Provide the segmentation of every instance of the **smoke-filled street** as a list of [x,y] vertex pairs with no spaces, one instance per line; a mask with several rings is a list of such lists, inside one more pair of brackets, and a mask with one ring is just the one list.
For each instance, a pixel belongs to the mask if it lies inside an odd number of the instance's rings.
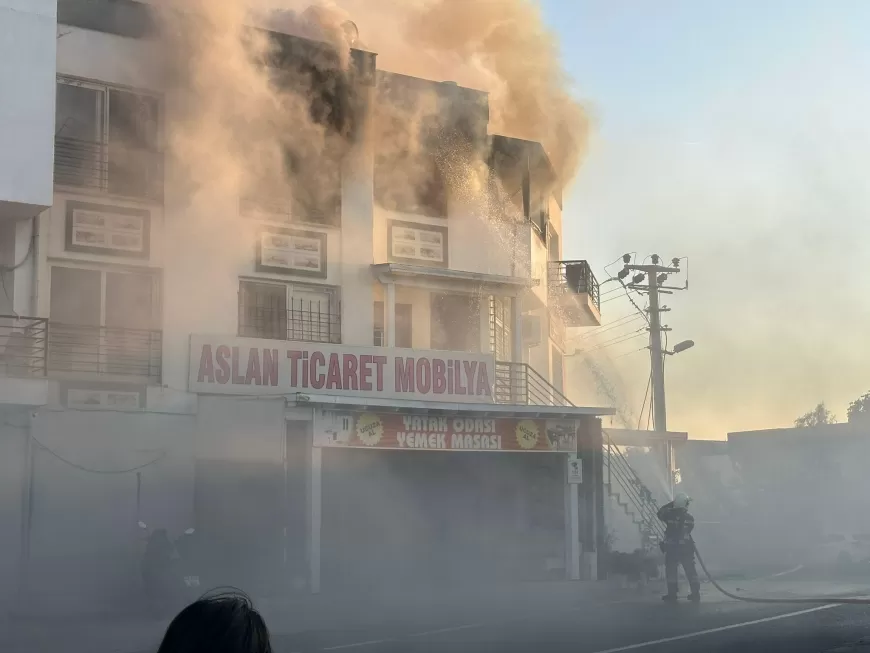
[[[277,635],[274,640],[280,652],[362,651],[398,653],[477,652],[521,653],[529,650],[551,653],[613,653],[638,649],[652,653],[729,652],[787,651],[797,653],[815,653],[853,644],[870,634],[870,606],[838,606],[831,604],[760,604],[737,601],[721,595],[708,583],[703,584],[703,603],[696,605],[683,601],[675,605],[663,604],[651,586],[640,594],[633,589],[564,594],[555,589],[547,599],[537,592],[528,592],[526,601],[505,602],[500,610],[488,610],[483,604],[474,609],[455,607],[440,614],[427,614],[424,609],[419,615],[362,627],[332,630],[327,628],[291,635]],[[759,578],[734,579],[723,582],[727,589],[748,596],[795,598],[801,596],[858,595],[870,588],[870,575],[864,572],[834,581],[815,571],[789,569]]]
[[[262,599],[258,604],[270,629],[275,653],[315,653],[319,651],[358,651],[362,653],[473,653],[494,652],[599,653],[635,650],[657,653],[786,651],[798,653],[819,653],[856,643],[870,633],[870,608],[863,606],[788,604],[761,605],[727,599],[705,582],[702,602],[696,605],[683,601],[675,605],[662,604],[653,585],[640,592],[634,588],[580,587],[565,583],[545,583],[387,596],[324,596],[317,604]],[[143,653],[154,650],[167,622],[129,616],[111,618],[54,619],[45,617],[12,619],[0,647],[10,653],[38,650],[63,650],[69,653]],[[793,598],[803,596],[858,595],[870,589],[870,574],[862,572],[834,581],[815,571],[789,569],[761,577],[723,580],[727,590],[748,596]]]
[[588,604],[550,613],[537,608],[530,610],[527,617],[484,624],[431,625],[419,632],[402,627],[365,629],[349,632],[322,632],[275,638],[278,652],[351,650],[391,653],[482,652],[516,653],[535,651],[550,653],[614,653],[625,650],[644,650],[652,653],[729,652],[761,653],[767,651],[788,651],[796,653],[818,653],[856,641],[870,631],[870,617],[866,608],[847,607],[833,608],[758,607],[745,605],[717,605],[668,607],[652,602],[629,602]]

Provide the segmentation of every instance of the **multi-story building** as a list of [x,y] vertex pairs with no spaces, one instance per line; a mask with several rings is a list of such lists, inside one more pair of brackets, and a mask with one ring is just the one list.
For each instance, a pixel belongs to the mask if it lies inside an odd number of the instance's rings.
[[[410,192],[397,193],[389,180],[410,164],[380,150],[377,139],[358,139],[340,161],[329,201],[310,204],[295,196],[255,188],[220,206],[211,224],[190,218],[182,180],[188,177],[168,150],[165,135],[174,118],[171,92],[147,62],[159,45],[145,37],[149,8],[128,0],[32,0],[0,0],[0,82],[5,100],[0,108],[0,349],[0,586],[44,601],[105,600],[128,595],[138,573],[141,522],[175,533],[196,526],[201,574],[207,584],[236,584],[252,591],[310,591],[402,583],[558,576],[593,578],[603,512],[600,417],[610,409],[577,407],[563,395],[565,330],[599,324],[598,284],[585,261],[562,261],[562,190],[541,144],[489,133],[487,94],[451,83],[410,78],[377,69],[375,53],[352,50],[350,79],[363,103],[354,116],[364,134],[389,103],[421,93],[437,98],[444,121],[461,113],[460,132],[496,187],[457,192],[434,153],[418,152],[414,165],[429,175]],[[276,32],[270,36],[294,58],[323,45]]]

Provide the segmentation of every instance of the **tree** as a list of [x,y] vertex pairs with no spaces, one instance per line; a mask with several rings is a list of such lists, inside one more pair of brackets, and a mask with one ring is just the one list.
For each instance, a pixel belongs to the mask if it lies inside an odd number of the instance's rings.
[[851,402],[847,410],[847,420],[851,423],[870,419],[870,390],[857,399]]
[[794,423],[795,427],[802,428],[808,428],[828,424],[835,424],[837,420],[835,415],[825,407],[824,402],[821,402],[812,410],[796,419]]

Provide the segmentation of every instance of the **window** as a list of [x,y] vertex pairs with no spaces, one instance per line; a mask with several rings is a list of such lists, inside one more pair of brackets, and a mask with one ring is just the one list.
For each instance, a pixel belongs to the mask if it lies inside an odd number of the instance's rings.
[[340,227],[342,206],[341,195],[342,176],[341,171],[342,160],[339,154],[325,151],[316,156],[307,157],[303,160],[288,151],[276,151],[277,145],[273,147],[251,147],[243,154],[248,164],[249,180],[248,185],[240,200],[240,214],[244,217],[285,224],[292,223],[305,223]]
[[54,266],[51,270],[49,348],[49,365],[53,370],[142,376],[151,378],[159,375],[161,353],[160,310],[157,278],[152,274]]
[[558,233],[550,225],[549,230],[549,240],[548,245],[549,261],[560,261],[560,245]]
[[[396,331],[395,346],[401,348],[412,348],[412,304],[407,304],[397,303],[395,306],[395,321]],[[376,301],[374,304],[374,342],[375,346],[386,346],[386,340],[385,323],[386,323],[384,302]]]
[[508,297],[490,296],[490,348],[497,361],[512,361],[512,299]]
[[58,185],[78,187],[124,196],[157,200],[162,199],[163,185],[163,159],[159,149],[160,102],[157,97],[95,84],[62,80],[57,83],[55,142],[55,181]]
[[479,300],[477,296],[466,295],[432,294],[431,299],[431,349],[441,350],[475,352],[480,351],[480,325]]
[[328,343],[341,343],[340,307],[335,298],[335,292],[332,288],[309,285],[246,281],[241,281],[239,296],[239,336],[246,337]]
[[448,216],[447,197],[447,188],[443,174],[434,155],[424,153],[412,155],[406,154],[401,156],[384,154],[376,155],[374,174],[374,194],[377,205],[392,211],[434,217],[444,217]]
[[440,116],[434,115],[428,101],[432,98],[430,84],[396,76],[381,77],[378,82],[374,121],[374,142],[384,146],[375,152],[374,169],[374,197],[377,204],[390,211],[445,218],[448,214],[448,195],[447,182],[443,166],[451,154],[445,150]]
[[546,201],[546,197],[540,195],[536,195],[530,204],[528,217],[533,229],[543,243],[547,242],[549,218],[549,209]]

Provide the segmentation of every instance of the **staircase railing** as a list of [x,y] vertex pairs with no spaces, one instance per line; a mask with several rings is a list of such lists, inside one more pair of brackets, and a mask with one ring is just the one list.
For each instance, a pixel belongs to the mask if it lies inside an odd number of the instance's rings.
[[[626,457],[613,442],[609,435],[603,431],[603,442],[605,485],[608,492],[640,528],[645,546],[653,545],[664,536],[664,529],[657,516],[658,506],[652,494],[631,466]],[[496,403],[509,404],[549,406],[575,406],[572,402],[543,376],[526,363],[500,362],[496,362],[495,397]]]
[[556,406],[575,406],[560,390],[551,385],[549,381],[532,367],[525,363],[498,361],[496,365],[495,384],[495,399],[497,403],[521,405]]
[[[645,545],[651,545],[664,537],[664,528],[657,515],[658,506],[652,494],[631,466],[626,457],[613,442],[609,435],[604,431],[605,466],[606,486],[609,492],[634,520],[641,530]],[[619,490],[612,489],[614,482],[618,484]],[[627,504],[622,504],[621,497],[627,500]]]

